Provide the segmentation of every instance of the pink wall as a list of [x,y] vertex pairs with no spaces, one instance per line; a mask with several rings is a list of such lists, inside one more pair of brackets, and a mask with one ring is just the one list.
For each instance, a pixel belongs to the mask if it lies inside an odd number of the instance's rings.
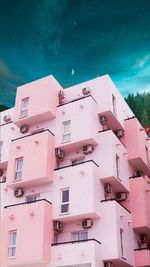
[[135,267],[142,267],[140,266],[145,267],[149,267],[150,265],[150,251],[145,249],[146,250],[136,251],[135,252]]
[[[18,127],[22,124],[26,123],[31,125],[37,122],[49,119],[53,119],[55,117],[56,113],[56,108],[58,104],[58,93],[62,88],[52,75],[46,77],[30,83],[26,84],[22,86],[18,87],[16,98],[15,108],[14,115],[14,122]],[[22,99],[28,97],[29,97],[29,108],[28,117],[22,118],[20,118],[20,114],[21,104]]]
[[[101,245],[98,244],[94,241],[90,241],[88,242],[84,242],[72,244],[61,245],[52,247],[52,261],[55,267],[56,266],[68,266],[76,264],[86,264],[91,263],[91,267],[93,267],[98,266],[95,264],[101,263],[102,265],[101,258]],[[99,261],[97,262],[95,261],[96,255],[97,253],[97,256],[99,252]]]
[[149,193],[150,187],[147,182],[148,182],[148,178],[138,177],[139,178],[130,179],[130,186],[131,192],[130,190],[131,202],[131,207],[133,219],[133,228],[140,230],[144,232],[149,232],[150,234],[150,204],[149,206],[150,200],[150,191]]
[[[127,156],[127,152],[125,148],[120,141],[115,135],[112,131],[105,131],[107,132],[103,132],[99,133],[99,147],[97,148],[97,152],[95,149],[95,160],[96,158],[100,167],[100,179],[105,183],[111,183],[115,192],[124,191],[129,191],[129,182],[128,178],[130,175],[130,171],[128,167]],[[116,161],[115,156],[116,158],[116,153],[119,157],[119,177],[117,177]]]
[[[66,88],[65,92],[66,94],[66,102],[76,98],[78,97],[82,97],[83,96],[82,92],[82,88],[89,87],[91,91],[91,94],[95,99],[97,101],[98,111],[99,114],[102,114],[107,111],[112,113],[113,112],[112,103],[112,94],[116,97],[117,112],[118,126],[121,125],[121,127],[124,127],[124,119],[131,117],[134,115],[122,96],[120,94],[113,82],[110,78],[109,75],[103,75],[105,76],[98,77],[94,79],[87,81],[83,83],[72,86],[73,87]],[[114,117],[115,124],[117,122]],[[113,118],[112,114],[111,117]],[[113,123],[112,126],[113,128]]]
[[[53,185],[53,204],[55,208],[53,211],[53,218],[55,219],[64,221],[69,220],[73,220],[78,218],[99,217],[100,215],[98,211],[100,200],[100,185],[97,173],[99,168],[92,163],[93,162],[89,162],[84,164],[73,166],[75,167],[70,167],[56,171],[55,172],[54,179],[55,183]],[[60,211],[61,193],[61,189],[66,189],[64,188],[69,188],[70,192],[70,205],[68,214],[61,214]],[[96,183],[96,189],[94,186]],[[82,205],[80,204],[82,199]]]
[[[1,266],[5,267],[8,266],[21,266],[28,265],[36,263],[38,264],[42,263],[46,263],[50,261],[50,247],[52,236],[52,232],[51,205],[43,200],[38,202],[16,206],[9,207],[6,209],[4,209],[2,224],[2,242],[3,246],[2,257],[2,262]],[[7,257],[8,249],[8,232],[13,230],[17,230],[17,240],[16,257],[11,259]]]
[[148,138],[143,128],[136,118],[133,119],[127,120],[126,119],[125,125],[126,135],[126,141],[128,153],[128,157],[129,161],[134,168],[142,171],[144,174],[149,175],[150,175],[150,165],[148,163],[146,155],[146,151],[145,146],[146,146],[148,150],[149,157],[150,159],[150,147],[148,141],[147,143],[147,138]]
[[[102,245],[102,250],[101,251],[103,260],[108,261],[112,261],[116,264],[118,264],[114,266],[134,266],[134,256],[132,250],[133,252],[133,240],[132,225],[129,223],[132,221],[131,214],[128,212],[116,202],[114,201],[109,201],[101,203],[101,223],[99,226],[99,234],[101,239]],[[124,238],[123,242],[124,252],[124,257],[125,259],[122,258],[121,253],[120,229],[121,227],[124,231]]]
[[[20,186],[27,187],[36,183],[36,185],[44,183],[48,183],[53,181],[54,159],[55,161],[54,150],[54,136],[50,133],[48,131],[44,131],[44,132],[28,136],[11,142],[10,152],[7,173],[7,185],[12,188]],[[22,180],[18,181],[14,181],[15,159],[23,156],[23,165]]]
[[[55,142],[56,147],[60,147],[65,150],[63,151],[68,151],[79,148],[80,147],[84,145],[93,144],[93,145],[97,144],[98,130],[101,128],[97,112],[97,105],[91,97],[87,97],[87,98],[59,107],[58,112],[58,118],[56,122],[56,126],[55,130],[56,134],[56,144]],[[63,143],[62,134],[62,123],[70,120],[71,122],[70,127],[71,137],[71,141],[66,143]]]

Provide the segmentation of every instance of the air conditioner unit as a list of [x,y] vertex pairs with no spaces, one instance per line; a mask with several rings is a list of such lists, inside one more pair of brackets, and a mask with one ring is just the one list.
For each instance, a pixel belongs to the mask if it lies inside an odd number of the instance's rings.
[[22,125],[21,124],[20,130],[21,134],[22,132],[23,134],[28,132],[28,125],[26,124]]
[[93,223],[94,222],[90,219],[86,219],[82,221],[82,228],[87,229],[92,227]]
[[101,117],[100,115],[100,122],[102,125],[106,125],[107,124],[107,120],[106,116],[102,115]]
[[104,267],[113,267],[113,263],[111,262],[104,262]]
[[82,89],[82,93],[85,95],[91,94],[90,93],[90,88],[88,87],[86,87]]
[[21,188],[17,188],[16,190],[15,188],[14,195],[14,196],[18,198],[23,196],[24,194],[24,190]]
[[62,159],[64,157],[64,153],[62,149],[58,148],[55,149],[55,154],[58,159]]
[[83,146],[83,153],[85,154],[89,154],[93,152],[94,148],[92,145],[85,145],[87,146]]
[[54,221],[54,230],[57,232],[61,232],[63,228],[62,222],[58,221]]
[[58,95],[60,99],[66,98],[65,97],[65,95],[63,90],[60,90]]
[[111,193],[112,192],[112,188],[111,184],[107,183],[106,183],[104,187],[106,193]]
[[0,169],[0,176],[2,176],[4,172],[3,169]]
[[120,192],[116,193],[115,197],[117,201],[123,201],[127,199],[127,194],[124,192]]
[[9,115],[5,115],[3,118],[4,121],[6,122],[10,122],[11,120],[11,116]]
[[140,233],[140,242],[143,244],[147,242],[147,235],[142,233],[141,235]]
[[120,129],[116,131],[116,135],[118,138],[122,138],[124,135],[124,131],[121,129]]

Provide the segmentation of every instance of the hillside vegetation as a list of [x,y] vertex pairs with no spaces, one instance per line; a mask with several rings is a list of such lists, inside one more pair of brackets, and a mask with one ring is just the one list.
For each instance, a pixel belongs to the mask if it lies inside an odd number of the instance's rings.
[[150,93],[145,93],[141,94],[137,93],[136,95],[132,94],[129,94],[125,99],[128,104],[135,115],[139,120],[143,126],[147,126],[150,125]]
[[0,112],[5,110],[9,108],[5,106],[0,104]]

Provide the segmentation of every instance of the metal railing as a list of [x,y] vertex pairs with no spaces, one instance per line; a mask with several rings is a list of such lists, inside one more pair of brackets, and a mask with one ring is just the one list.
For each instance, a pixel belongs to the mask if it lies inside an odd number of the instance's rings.
[[37,199],[37,200],[29,202],[22,202],[10,205],[4,206],[4,208],[7,208],[17,206],[23,205],[28,204],[26,205],[32,204],[36,202],[45,201],[51,205],[52,203],[46,199]]
[[101,244],[101,242],[96,239],[87,239],[83,240],[77,240],[75,241],[71,240],[73,241],[68,241],[56,243],[53,243],[50,245],[55,246],[67,244],[73,244],[83,242],[94,241],[98,243],[99,244]]
[[87,160],[85,161],[74,164],[70,164],[65,166],[59,167],[54,169],[54,171],[66,168],[71,167],[72,167],[83,164],[90,162],[94,163],[98,168],[99,166],[95,161],[91,160]]

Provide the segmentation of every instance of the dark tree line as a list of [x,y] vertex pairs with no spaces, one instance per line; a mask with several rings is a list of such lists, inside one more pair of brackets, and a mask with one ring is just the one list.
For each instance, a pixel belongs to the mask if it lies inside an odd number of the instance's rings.
[[4,111],[5,110],[9,108],[5,106],[0,104],[0,111]]
[[137,93],[136,95],[132,94],[129,94],[125,99],[131,109],[134,113],[135,115],[139,120],[143,126],[147,126],[150,125],[150,93],[143,93],[141,94]]

